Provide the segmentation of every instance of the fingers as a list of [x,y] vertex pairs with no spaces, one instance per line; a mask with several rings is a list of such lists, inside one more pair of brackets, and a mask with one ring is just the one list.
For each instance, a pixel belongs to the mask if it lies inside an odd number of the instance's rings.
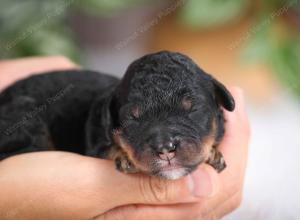
[[226,214],[236,209],[240,205],[241,199],[241,193],[239,192],[230,197],[225,203],[221,204],[217,208],[210,212],[205,215],[202,214],[201,209],[199,209],[199,204],[191,203],[186,204],[164,205],[154,206],[156,205],[132,205],[120,207],[111,210],[101,215],[94,218],[96,220],[126,220],[124,219],[139,220],[141,219],[146,220],[160,219],[169,220],[215,220],[219,219]]
[[[225,114],[226,121],[225,125],[227,130],[224,139],[220,145],[220,149],[223,153],[228,166],[221,174],[217,174],[209,165],[201,165],[199,169],[189,176],[185,178],[173,181],[164,180],[152,177],[141,175],[133,175],[123,174],[115,170],[112,162],[96,159],[91,159],[88,161],[93,161],[90,167],[94,167],[91,176],[95,176],[94,185],[91,189],[99,189],[94,196],[102,196],[103,201],[106,201],[106,207],[105,211],[108,211],[110,207],[117,207],[132,204],[143,204],[160,205],[195,202],[199,213],[205,214],[210,213],[220,205],[225,203],[230,198],[242,189],[243,179],[247,155],[248,133],[248,123],[246,115],[244,111],[242,95],[238,89],[233,89],[232,92],[237,104],[237,108],[235,112],[231,113],[227,112]],[[103,191],[108,192],[103,195]],[[230,209],[225,209],[225,213]]]
[[112,162],[98,159],[88,159],[92,161],[89,170],[94,169],[90,175],[96,178],[92,181],[96,184],[92,188],[98,189],[98,193],[103,197],[103,191],[107,192],[106,194],[107,198],[105,198],[106,203],[113,207],[131,204],[173,204],[181,202],[193,202],[198,201],[199,197],[209,196],[207,195],[214,193],[215,189],[211,185],[212,182],[218,182],[213,179],[210,179],[211,177],[207,170],[203,169],[199,169],[190,176],[177,180],[173,181],[161,179],[154,177],[139,174],[135,175],[124,174],[117,171],[114,167]]
[[[243,181],[246,166],[248,151],[248,145],[250,134],[250,128],[245,106],[243,94],[241,89],[237,88],[232,88],[231,92],[236,102],[236,108],[234,112],[229,112],[225,111],[225,135],[221,143],[218,147],[222,153],[224,157],[227,164],[227,168],[219,175],[223,181],[223,186],[225,183],[225,187],[229,187],[232,183],[236,183],[240,184],[240,181]],[[237,186],[232,188],[238,188]]]
[[226,201],[218,206],[213,210],[205,215],[200,216],[201,218],[201,220],[212,220],[219,219],[226,215],[226,214],[230,213],[235,210],[240,206],[242,198],[242,192],[240,191],[235,194],[227,199]]
[[116,208],[105,213],[93,219],[96,220],[124,220],[128,219],[133,220],[151,220],[155,219],[172,220],[198,220],[197,216],[199,215],[199,211],[195,207],[194,205],[190,204],[183,204],[179,205],[160,206],[140,205],[133,205],[121,207]]
[[203,210],[203,214],[217,212],[219,213],[219,217],[233,210],[240,202],[242,191],[248,152],[248,145],[250,133],[249,123],[245,109],[243,94],[240,88],[232,88],[231,91],[236,103],[236,108],[234,112],[230,112],[224,111],[225,121],[225,134],[223,139],[218,148],[222,153],[227,164],[227,168],[223,172],[219,174],[220,181],[219,186],[219,192],[214,197],[206,199],[202,206],[209,207],[205,210]]
[[179,211],[178,208],[171,207],[165,206],[166,207],[161,206],[157,207],[145,206],[138,205],[140,206],[133,205],[129,205],[131,206],[121,207],[117,208],[108,212],[103,215],[97,217],[95,220],[123,220],[127,219],[134,220],[141,220],[139,219],[148,220],[158,219],[171,220],[184,220],[182,219],[188,220],[189,218],[184,215],[188,214],[181,209]]
[[199,204],[194,203],[186,204],[162,205],[132,205],[120,207],[110,210],[102,215],[98,216],[94,218],[95,220],[112,219],[124,220],[128,219],[137,220],[143,219],[144,220],[160,219],[169,220],[216,220],[229,213],[236,209],[240,205],[241,199],[241,192],[237,193],[221,204],[215,209],[203,216],[203,212],[201,208],[199,208]]
[[[250,128],[248,118],[246,113],[244,100],[243,93],[241,89],[236,87],[234,87],[230,90],[234,98],[236,103],[236,107],[234,111],[235,112],[229,112],[225,110],[224,109],[225,125],[225,135],[222,142],[219,147],[219,149],[224,151],[225,155],[229,150],[235,150],[247,148],[247,144],[244,144],[248,141],[250,134]],[[235,144],[243,144],[243,147],[237,149],[228,147],[227,148],[228,144],[232,144],[237,146],[239,146]]]
[[[250,132],[248,119],[245,110],[242,91],[237,88],[232,88],[231,92],[236,102],[236,108],[234,112],[229,112],[225,111],[225,135],[218,148],[222,153],[225,159],[227,166],[225,170],[218,175],[219,179],[217,180],[218,190],[213,196],[201,199],[201,200],[198,204],[198,209],[201,210],[202,216],[210,216],[206,219],[217,219],[230,212],[240,203],[242,193],[244,176],[245,172],[248,150],[248,144]],[[214,175],[215,170],[210,170],[211,175]],[[209,165],[202,165],[205,167]],[[217,216],[218,218],[213,218]]]
[[[50,216],[54,219],[77,219],[92,218],[108,211],[116,207],[135,204],[145,204],[153,205],[157,204],[167,208],[163,209],[166,214],[171,212],[169,208],[166,204],[186,203],[190,201],[198,201],[200,195],[204,196],[207,191],[215,192],[208,186],[201,184],[215,180],[208,179],[210,174],[204,169],[199,168],[192,176],[176,181],[167,181],[146,176],[140,175],[131,175],[121,173],[115,169],[112,161],[104,160],[82,156],[75,154],[59,152],[41,152],[37,153],[31,153],[14,156],[2,161],[0,167],[1,175],[0,182],[1,188],[5,191],[1,194],[6,203],[9,207],[8,200],[13,204],[20,204],[19,209],[12,209],[14,213],[9,213],[9,220],[22,215],[23,219],[31,219],[32,214],[38,216],[42,219],[43,216]],[[13,192],[11,190],[19,192],[16,198],[7,199],[6,194],[10,196]],[[180,216],[181,209],[177,208],[176,212]],[[49,208],[58,211],[49,213]],[[35,198],[28,201],[26,198]],[[13,189],[9,186],[13,184]],[[42,205],[47,203],[47,207]],[[200,190],[196,187],[200,186]],[[63,214],[69,217],[62,216]]]
[[17,80],[24,78],[33,74],[38,73],[49,71],[57,70],[72,69],[79,67],[68,59],[62,56],[54,56],[52,57],[37,57],[25,58],[13,60],[5,60],[0,62],[0,90],[8,86]]
[[[247,148],[249,137],[249,126],[244,107],[242,96],[238,89],[233,89],[232,93],[236,101],[237,107],[233,113],[225,112],[225,137],[219,147],[224,156],[228,166],[222,173],[218,175],[209,165],[202,165],[192,174],[185,178],[174,181],[170,181],[142,175],[136,175],[122,174],[115,169],[112,161],[103,160],[72,154],[54,152],[25,154],[13,157],[2,162],[0,167],[2,183],[3,195],[7,192],[5,185],[7,189],[19,191],[16,201],[22,201],[30,198],[37,193],[43,193],[36,196],[37,200],[28,204],[36,209],[29,213],[40,213],[40,216],[49,216],[49,211],[42,205],[46,202],[56,211],[50,214],[57,217],[61,213],[71,213],[73,217],[68,219],[76,219],[99,216],[98,219],[173,219],[194,220],[198,216],[215,216],[220,217],[234,209],[240,201],[240,196],[235,197],[237,193],[242,191],[243,179],[247,156]],[[13,214],[15,216],[24,216],[28,201]],[[110,218],[109,213],[115,213],[115,218]],[[106,213],[106,218],[101,217],[100,213]],[[14,180],[12,189],[10,180]],[[145,204],[142,206],[137,206],[132,204]],[[128,205],[127,209],[121,210]],[[3,196],[6,200],[7,205],[7,197]]]

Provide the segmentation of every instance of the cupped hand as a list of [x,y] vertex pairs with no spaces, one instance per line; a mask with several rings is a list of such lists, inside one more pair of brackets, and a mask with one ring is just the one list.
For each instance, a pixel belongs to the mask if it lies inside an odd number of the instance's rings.
[[[248,151],[248,144],[250,136],[250,127],[244,104],[243,92],[239,88],[233,87],[230,90],[236,102],[236,108],[234,112],[230,112],[224,111],[225,121],[225,135],[221,143],[218,148],[223,155],[227,164],[227,168],[219,174],[211,167],[206,164],[201,165],[196,171],[186,178],[192,189],[191,193],[197,198],[195,202],[153,206],[139,204],[116,208],[105,214],[98,217],[97,220],[112,219],[158,219],[161,213],[166,214],[160,219],[189,220],[217,220],[237,209],[241,203]],[[185,197],[180,195],[180,183],[174,183],[173,187],[171,191],[178,190],[175,194],[184,201]],[[136,218],[129,218],[133,216]]]
[[[249,126],[244,107],[243,96],[239,89],[232,88],[231,91],[236,101],[237,107],[233,113],[225,112],[226,121],[225,126],[226,132],[223,140],[219,147],[224,156],[228,166],[222,173],[218,175],[209,165],[202,165],[192,174],[187,177],[174,181],[169,181],[142,175],[126,175],[115,170],[113,162],[65,152],[45,152],[31,153],[14,156],[0,162],[0,219],[96,219],[101,220],[108,219],[128,219],[137,220],[158,219],[171,220],[218,219],[235,209],[240,204],[243,186],[243,182],[247,158],[247,151],[249,136]],[[48,58],[32,58],[19,60],[0,62],[0,91],[16,80],[37,72],[60,69],[79,68],[64,58],[56,57]]]

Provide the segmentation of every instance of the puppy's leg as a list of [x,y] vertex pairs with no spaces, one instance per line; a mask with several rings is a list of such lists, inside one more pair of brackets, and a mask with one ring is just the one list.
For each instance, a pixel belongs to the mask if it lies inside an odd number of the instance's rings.
[[138,171],[138,170],[130,160],[126,152],[123,151],[120,147],[116,146],[112,146],[108,155],[108,159],[110,159],[114,160],[117,171],[118,169],[120,172],[127,173],[137,173]]
[[226,164],[222,154],[215,148],[217,147],[213,147],[211,150],[210,155],[207,161],[205,162],[208,163],[210,165],[219,173],[225,169],[226,168]]
[[39,114],[44,110],[39,108],[35,105],[35,101],[31,98],[22,96],[14,99],[15,100],[5,103],[0,106],[0,160],[4,159],[11,156],[23,153],[38,151],[51,150],[52,144],[49,137],[50,136],[46,125],[42,120]]

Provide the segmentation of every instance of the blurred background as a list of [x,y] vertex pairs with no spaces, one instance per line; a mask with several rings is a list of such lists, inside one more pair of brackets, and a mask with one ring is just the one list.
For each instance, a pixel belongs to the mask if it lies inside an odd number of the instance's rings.
[[247,106],[252,126],[252,135],[243,202],[241,207],[224,219],[289,220],[300,219],[298,198],[300,194],[300,161],[298,157],[300,153],[300,6],[300,0],[166,0],[24,0],[0,0],[0,58],[4,59],[38,55],[64,55],[88,69],[93,69],[119,76],[123,75],[129,63],[146,53],[162,50],[168,50],[181,52],[193,58],[203,69],[212,74],[227,85],[238,85],[244,89],[247,101]]

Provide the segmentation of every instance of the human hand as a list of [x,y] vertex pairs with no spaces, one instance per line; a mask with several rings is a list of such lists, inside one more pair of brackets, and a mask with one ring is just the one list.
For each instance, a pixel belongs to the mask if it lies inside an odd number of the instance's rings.
[[[118,208],[109,212],[103,216],[99,216],[97,220],[112,219],[117,219],[108,217],[117,215],[121,219],[156,219],[149,217],[153,213],[158,212],[157,219],[161,213],[169,213],[170,217],[161,218],[161,219],[196,220],[217,220],[228,214],[238,208],[242,200],[242,195],[248,152],[248,144],[250,136],[250,127],[247,115],[245,109],[243,93],[239,88],[234,87],[229,90],[234,97],[236,104],[236,108],[234,112],[224,111],[225,121],[225,135],[218,149],[223,155],[227,164],[227,168],[219,174],[210,166],[206,164],[202,165],[186,179],[193,179],[194,190],[192,194],[197,196],[196,202],[185,204],[179,204],[163,206],[153,206],[137,205]],[[128,218],[134,213],[137,218]],[[176,195],[180,197],[180,192]]]
[[[0,195],[0,219],[91,219],[153,219],[157,218],[186,220],[199,218],[208,219],[218,218],[231,211],[239,204],[240,200],[247,153],[247,144],[249,136],[247,117],[244,112],[241,93],[233,88],[232,92],[237,102],[237,110],[233,113],[226,112],[226,134],[224,140],[220,146],[220,150],[223,154],[228,165],[227,169],[219,175],[208,165],[203,165],[190,176],[176,181],[167,181],[141,175],[125,175],[116,171],[111,161],[96,159],[69,153],[57,152],[29,153],[8,158],[0,163]],[[1,71],[0,79],[8,79],[2,86],[4,87],[13,81],[5,73],[10,71],[15,73],[15,79],[28,75],[24,68],[14,69],[19,63],[11,63],[12,65],[6,65],[6,71]],[[38,58],[33,62],[24,61],[28,68],[40,64]],[[30,72],[47,71],[47,59],[43,65],[43,69],[33,70],[29,68]],[[56,69],[69,68],[74,68],[70,63],[66,65],[54,65]]]

